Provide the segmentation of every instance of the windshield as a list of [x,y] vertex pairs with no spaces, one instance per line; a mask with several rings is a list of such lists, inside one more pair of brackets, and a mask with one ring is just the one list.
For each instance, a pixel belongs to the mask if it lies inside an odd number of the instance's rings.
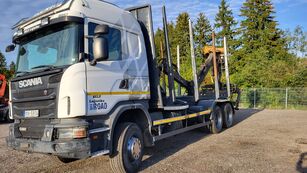
[[76,63],[78,59],[79,47],[79,28],[79,24],[65,24],[67,25],[57,26],[51,27],[30,35],[20,41],[20,45],[18,59],[17,69],[17,73],[29,73],[41,68],[52,67],[59,67],[69,65]]

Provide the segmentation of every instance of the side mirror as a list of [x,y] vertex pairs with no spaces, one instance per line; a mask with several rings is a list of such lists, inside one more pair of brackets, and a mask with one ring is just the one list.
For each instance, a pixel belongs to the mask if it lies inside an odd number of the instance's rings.
[[98,61],[102,61],[108,59],[109,52],[108,47],[108,41],[106,37],[105,39],[105,34],[106,36],[109,32],[109,26],[107,25],[97,25],[94,32],[93,45],[93,53],[94,59],[91,63],[91,65],[95,66],[96,65]]
[[14,51],[16,46],[14,45],[11,45],[7,46],[5,51],[7,52],[11,52]]

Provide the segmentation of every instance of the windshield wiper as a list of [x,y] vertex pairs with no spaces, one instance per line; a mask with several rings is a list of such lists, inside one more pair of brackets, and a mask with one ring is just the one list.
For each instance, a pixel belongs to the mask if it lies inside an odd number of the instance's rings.
[[31,72],[26,71],[17,71],[16,74],[26,73],[27,74]]
[[33,69],[37,69],[41,68],[52,69],[57,68],[55,66],[51,65],[41,65],[36,67],[30,68]]
[[21,74],[25,75],[31,73],[27,71],[17,71],[16,74],[17,76],[21,76],[17,74]]

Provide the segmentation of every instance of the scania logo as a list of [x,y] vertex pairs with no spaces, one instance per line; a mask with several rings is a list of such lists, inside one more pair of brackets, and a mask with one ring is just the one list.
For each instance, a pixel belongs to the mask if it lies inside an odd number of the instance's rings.
[[20,81],[19,82],[19,88],[23,88],[35,86],[39,85],[43,85],[42,78],[40,77],[36,78],[26,80]]

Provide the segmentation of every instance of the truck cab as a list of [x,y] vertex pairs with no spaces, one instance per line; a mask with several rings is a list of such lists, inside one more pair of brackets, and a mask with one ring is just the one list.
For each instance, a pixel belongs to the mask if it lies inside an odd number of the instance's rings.
[[[14,26],[16,31],[12,42],[17,46],[18,51],[17,70],[16,76],[11,82],[10,101],[11,113],[16,122],[10,127],[10,133],[8,139],[8,145],[14,149],[37,152],[54,154],[64,158],[86,158],[98,154],[108,154],[110,150],[110,131],[112,122],[116,120],[113,115],[126,110],[137,109],[144,111],[148,109],[148,100],[150,99],[149,80],[147,57],[143,34],[139,23],[131,13],[107,2],[92,0],[83,1],[79,0],[68,0],[47,9],[29,19],[24,20]],[[99,45],[105,47],[104,57],[95,59],[93,49],[95,49],[94,39],[106,41]]]

